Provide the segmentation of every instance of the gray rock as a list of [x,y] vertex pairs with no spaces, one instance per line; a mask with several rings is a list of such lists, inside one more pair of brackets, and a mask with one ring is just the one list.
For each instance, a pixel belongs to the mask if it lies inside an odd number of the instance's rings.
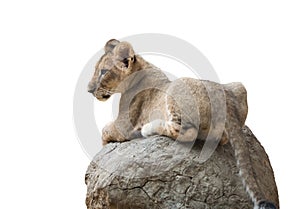
[[[106,209],[110,208],[114,209],[118,208],[123,209],[145,209],[149,208],[154,209],[226,209],[252,209],[253,207],[251,200],[246,193],[239,176],[232,148],[229,144],[223,146],[219,146],[207,162],[201,163],[199,156],[204,142],[196,142],[191,149],[191,144],[177,143],[167,137],[156,136],[145,139],[138,139],[121,143],[112,143],[108,144],[97,154],[87,170],[86,177],[87,191],[86,204],[88,209]],[[254,170],[254,174],[262,190],[268,199],[273,201],[279,207],[277,189],[273,173],[268,157],[263,148],[248,127],[243,128],[243,137],[248,143]]]

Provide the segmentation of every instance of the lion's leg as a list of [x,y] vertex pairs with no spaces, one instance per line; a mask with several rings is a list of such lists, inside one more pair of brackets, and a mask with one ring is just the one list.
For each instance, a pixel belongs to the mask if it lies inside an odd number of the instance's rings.
[[112,122],[108,124],[102,129],[102,144],[104,145],[110,142],[121,142],[126,140],[125,138],[116,127],[114,122]]
[[198,132],[198,130],[192,126],[183,126],[182,128],[181,124],[174,122],[170,121],[166,121],[158,119],[144,125],[141,131],[142,135],[145,137],[156,135],[166,136],[171,138],[175,140],[178,140],[182,142],[189,142],[193,141],[197,138]]
[[159,119],[155,120],[154,120],[149,123],[145,124],[142,128],[141,133],[144,137],[147,137],[155,135],[160,135],[167,136],[171,138],[176,139],[178,136],[180,129],[180,127],[175,124],[172,124],[172,122],[169,122]]
[[198,133],[199,130],[192,125],[184,125],[186,126],[182,126],[179,137],[176,139],[179,140],[181,142],[192,142],[197,139]]

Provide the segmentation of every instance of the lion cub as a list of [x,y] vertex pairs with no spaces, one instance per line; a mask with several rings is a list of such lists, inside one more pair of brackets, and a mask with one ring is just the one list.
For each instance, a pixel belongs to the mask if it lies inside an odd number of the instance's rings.
[[229,141],[233,148],[242,180],[247,192],[251,198],[254,204],[254,208],[269,208],[275,209],[275,206],[264,198],[254,177],[247,145],[243,138],[240,138],[240,133],[246,119],[248,110],[247,103],[247,91],[241,83],[233,83],[224,85],[209,81],[189,78],[181,78],[171,82],[164,73],[159,69],[146,61],[140,56],[134,53],[132,46],[128,43],[112,39],[105,44],[105,53],[96,64],[94,74],[88,86],[88,91],[94,95],[99,101],[106,101],[113,93],[121,93],[119,112],[117,119],[103,128],[102,135],[103,144],[116,141],[120,142],[143,136],[161,135],[183,142],[190,142],[196,139],[213,140],[219,140],[222,145]]

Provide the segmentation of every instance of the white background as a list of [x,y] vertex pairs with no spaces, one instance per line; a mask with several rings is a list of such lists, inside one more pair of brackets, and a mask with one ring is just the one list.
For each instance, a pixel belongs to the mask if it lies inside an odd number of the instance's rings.
[[149,32],[170,34],[186,40],[201,50],[213,65],[223,83],[234,81],[242,81],[248,90],[249,114],[247,123],[264,146],[269,155],[274,169],[280,196],[281,208],[298,208],[299,184],[299,162],[299,152],[299,83],[297,73],[300,69],[300,15],[298,1],[192,1],[147,1],[29,1],[0,1],[0,96],[1,100],[0,117],[0,170],[0,208],[85,208],[85,199],[86,187],[84,183],[84,177],[89,161],[79,145],[73,126],[72,111],[72,100],[76,83],[82,69],[91,56],[95,54],[109,38],[121,38],[129,35]]

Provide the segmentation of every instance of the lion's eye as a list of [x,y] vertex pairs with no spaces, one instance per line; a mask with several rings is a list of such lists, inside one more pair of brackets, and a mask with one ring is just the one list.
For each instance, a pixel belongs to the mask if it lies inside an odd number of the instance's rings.
[[107,74],[108,69],[102,69],[101,72],[101,76],[105,74],[106,72]]

